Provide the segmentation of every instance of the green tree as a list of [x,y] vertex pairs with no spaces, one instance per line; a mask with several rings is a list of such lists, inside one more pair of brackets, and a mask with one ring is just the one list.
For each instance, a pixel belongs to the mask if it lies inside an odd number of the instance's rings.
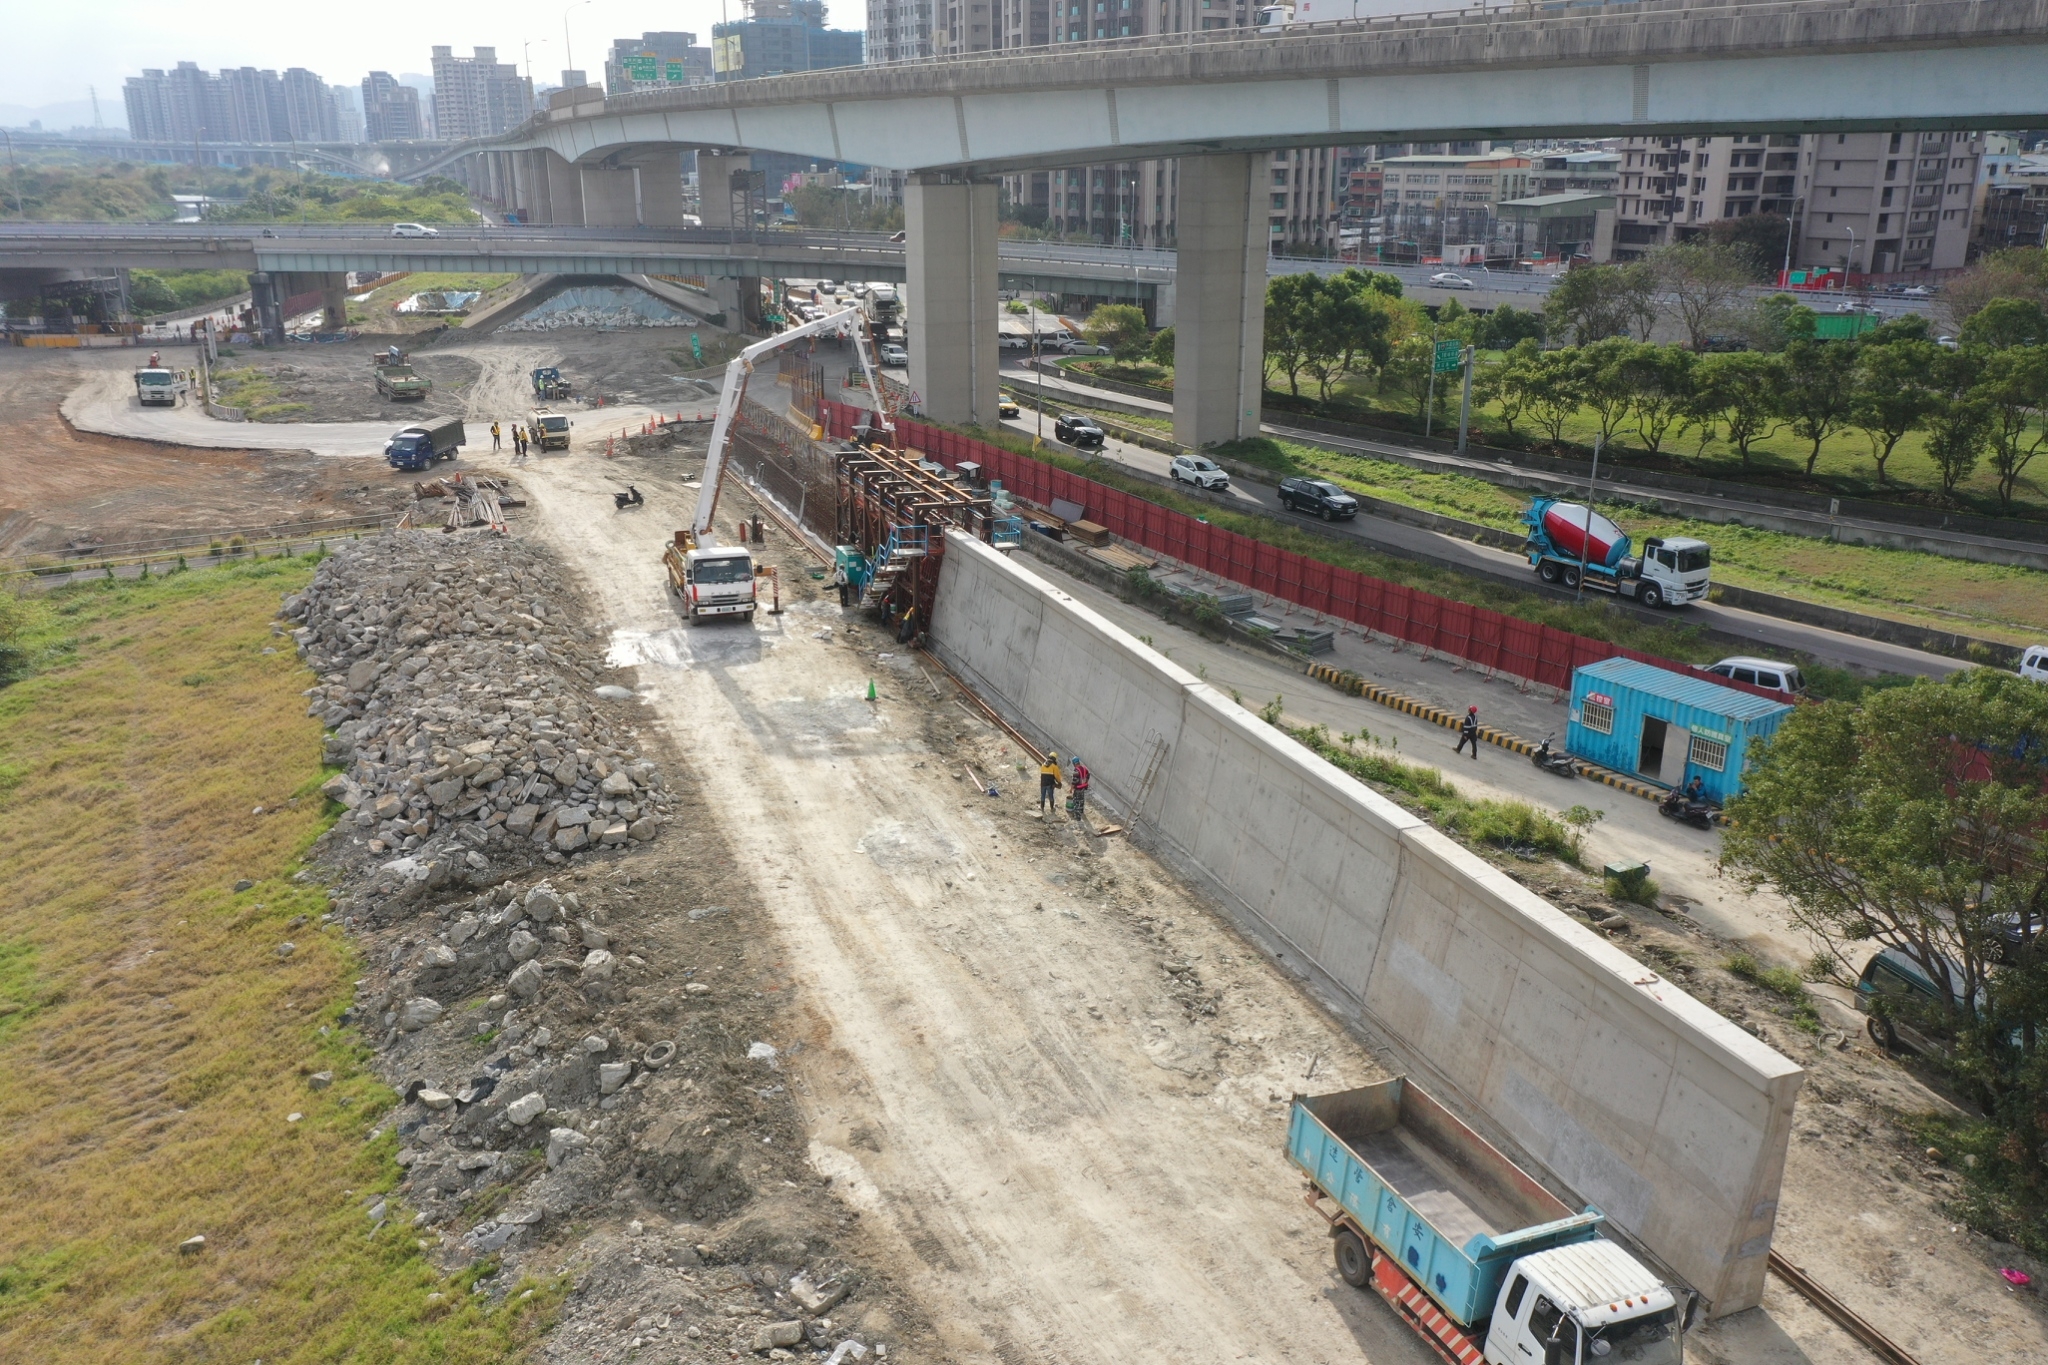
[[1380,371],[1379,386],[1383,393],[1390,389],[1414,400],[1416,417],[1420,420],[1427,410],[1433,362],[1433,345],[1427,333],[1412,333],[1391,346],[1388,357]]
[[1656,281],[1648,267],[1640,263],[1617,266],[1586,266],[1567,271],[1550,290],[1544,305],[1548,333],[1552,338],[1569,336],[1575,344],[1583,345],[1608,337],[1640,332],[1646,338],[1655,320]]
[[1170,368],[1174,365],[1175,332],[1173,327],[1169,326],[1161,330],[1153,336],[1148,357],[1156,364],[1164,368]]
[[1734,445],[1744,469],[1749,467],[1752,445],[1777,430],[1783,368],[1776,356],[1753,352],[1716,353],[1701,358],[1696,369],[1697,383],[1690,414],[1703,428],[1703,439],[1709,439],[1715,423],[1722,427],[1730,444]]
[[1810,443],[1804,471],[1812,476],[1824,440],[1849,423],[1855,395],[1854,377],[1858,355],[1855,346],[1834,342],[1799,340],[1789,343],[1782,354],[1782,378],[1779,390],[1780,412],[1796,436]]
[[1887,463],[1901,439],[1921,426],[1932,412],[1936,397],[1928,386],[1928,378],[1939,365],[1942,351],[1925,339],[1907,339],[1879,345],[1865,344],[1859,348],[1850,421],[1863,432],[1870,446],[1880,486],[1887,482]]
[[2029,298],[2001,298],[1992,300],[1963,323],[1958,339],[1965,345],[1979,345],[1999,350],[2020,346],[2038,346],[2048,342],[2048,311],[2041,303]]
[[1386,305],[1387,295],[1369,286],[1355,271],[1330,279],[1311,312],[1306,340],[1306,366],[1319,383],[1319,396],[1327,401],[1330,383],[1340,375],[1358,373],[1363,367],[1377,373],[1391,355],[1394,318]]
[[2048,308],[2048,253],[2036,246],[1989,252],[1978,264],[1944,285],[1942,305],[1958,334],[1980,310],[2001,299],[2027,300]]
[[1150,331],[1142,308],[1126,304],[1100,304],[1093,309],[1083,324],[1084,334],[1091,344],[1107,348],[1116,360],[1125,365],[1135,364],[1144,357],[1151,341]]
[[1629,410],[1647,452],[1657,454],[1671,429],[1684,420],[1695,391],[1696,353],[1679,347],[1644,344],[1622,362],[1624,382],[1629,394]]
[[1509,304],[1503,304],[1482,317],[1475,331],[1474,342],[1483,349],[1509,350],[1525,339],[1531,339],[1539,343],[1545,339],[1545,320],[1542,313],[1518,310]]
[[1614,336],[1569,352],[1577,370],[1575,386],[1580,405],[1593,413],[1598,427],[1600,444],[1608,446],[1633,409],[1635,371],[1631,363],[1648,344]]
[[[2048,868],[2041,837],[2048,824],[2048,785],[2043,785],[2043,743],[2048,734],[2048,688],[1996,670],[1976,669],[1868,694],[1860,707],[1834,702],[1799,707],[1749,765],[1744,792],[1730,802],[1720,861],[1754,888],[1768,884],[1785,897],[1794,923],[1852,966],[1878,946],[1905,955],[1934,984],[1942,1005],[1911,1022],[1934,1025],[1954,1038],[1954,1054],[1937,1060],[1988,1102],[1992,1122],[2012,1138],[2007,1176],[2024,1177],[2037,1207],[2048,1184],[2048,1154],[2041,1151],[2048,1105],[2048,1071],[2041,1056],[2048,944],[2039,932],[2048,913]],[[1881,997],[1885,1014],[1912,1009],[1894,997]]]
[[1721,327],[1730,308],[1755,275],[1737,248],[1718,244],[1683,243],[1665,247],[1651,254],[1647,263],[1663,293],[1670,300],[1688,336],[1688,343],[1695,352],[1706,350],[1708,336]]
[[1267,367],[1276,366],[1287,376],[1291,395],[1299,396],[1298,379],[1309,352],[1309,337],[1314,324],[1314,313],[1325,289],[1321,277],[1304,273],[1280,276],[1269,281],[1264,314],[1264,356]]
[[1777,353],[1794,340],[1812,339],[1818,315],[1789,295],[1780,293],[1758,301],[1740,321],[1739,330],[1755,349]]
[[1515,424],[1527,410],[1533,387],[1532,367],[1539,363],[1542,352],[1537,339],[1525,337],[1514,344],[1498,366],[1488,367],[1492,374],[1491,391],[1507,433],[1511,438],[1515,435]]
[[1976,388],[1983,372],[1982,354],[1973,351],[1943,351],[1930,374],[1931,404],[1925,423],[1925,451],[1938,470],[1943,496],[1952,499],[1956,488],[1973,472],[1990,439],[1994,415]]
[[[2048,441],[2048,348],[2030,345],[1996,351],[1989,356],[1976,392],[1990,414],[1989,453],[1997,478],[1997,490],[2001,504],[2010,508],[2024,471]],[[1986,308],[1979,318],[1993,310]]]
[[1562,446],[1564,426],[1579,412],[1583,399],[1581,386],[1584,370],[1570,351],[1536,351],[1527,358],[1526,365],[1503,377],[1503,390],[1512,384],[1521,386],[1520,400],[1523,409],[1554,446]]
[[1788,218],[1777,214],[1757,214],[1717,221],[1708,226],[1708,239],[1714,246],[1728,252],[1732,258],[1741,263],[1751,282],[1768,284],[1776,281],[1783,261],[1788,229]]

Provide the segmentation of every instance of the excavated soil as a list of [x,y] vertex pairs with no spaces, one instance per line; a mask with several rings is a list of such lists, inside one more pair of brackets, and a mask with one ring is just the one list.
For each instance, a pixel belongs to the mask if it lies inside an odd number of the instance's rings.
[[[249,528],[283,522],[374,515],[402,508],[410,489],[390,480],[381,462],[321,460],[299,452],[205,449],[79,433],[62,420],[58,404],[81,381],[84,365],[99,366],[103,357],[0,346],[0,405],[9,439],[0,443],[0,555],[55,554],[72,540],[86,538],[112,544],[183,531]],[[189,350],[169,355],[169,364],[189,363]]]

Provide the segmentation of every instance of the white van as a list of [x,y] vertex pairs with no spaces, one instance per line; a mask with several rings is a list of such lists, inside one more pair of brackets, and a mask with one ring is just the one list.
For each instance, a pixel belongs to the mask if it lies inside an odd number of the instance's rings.
[[2020,676],[2037,682],[2048,683],[2048,645],[2028,646],[2022,653],[2017,670]]
[[1723,659],[1708,667],[1705,671],[1740,682],[1783,692],[1790,696],[1802,695],[1806,688],[1798,667],[1760,658],[1737,656]]

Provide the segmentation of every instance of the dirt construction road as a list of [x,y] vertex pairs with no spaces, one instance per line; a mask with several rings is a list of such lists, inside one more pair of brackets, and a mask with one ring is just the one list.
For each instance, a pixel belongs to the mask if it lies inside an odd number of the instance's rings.
[[[1377,1304],[1336,1280],[1320,1223],[1293,1195],[1300,1182],[1280,1155],[1287,1095],[1298,1088],[1340,1088],[1378,1075],[1372,1060],[1279,973],[1120,840],[1086,840],[1064,819],[1037,821],[1009,739],[934,695],[907,656],[816,594],[759,623],[681,624],[653,564],[688,491],[665,479],[642,514],[616,516],[603,469],[565,461],[529,476],[544,532],[586,573],[617,627],[620,655],[642,660],[641,689],[700,770],[743,861],[733,874],[758,882],[789,945],[788,979],[816,1029],[800,1080],[813,1134],[812,1162],[898,1242],[956,1360],[1013,1362],[1225,1360],[1422,1362],[1430,1357]],[[985,778],[1006,761],[998,800],[979,794],[959,771],[967,753]],[[863,699],[871,675],[882,699]]]

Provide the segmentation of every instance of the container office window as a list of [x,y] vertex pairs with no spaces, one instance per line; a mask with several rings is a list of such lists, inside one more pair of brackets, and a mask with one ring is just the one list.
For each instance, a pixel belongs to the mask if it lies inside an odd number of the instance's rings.
[[1613,733],[1614,713],[1611,705],[1589,701],[1582,703],[1581,721],[1585,728],[1596,733],[1609,734]]
[[1689,763],[1714,772],[1723,772],[1726,766],[1728,747],[1724,741],[1709,739],[1696,733],[1691,737],[1688,759]]

